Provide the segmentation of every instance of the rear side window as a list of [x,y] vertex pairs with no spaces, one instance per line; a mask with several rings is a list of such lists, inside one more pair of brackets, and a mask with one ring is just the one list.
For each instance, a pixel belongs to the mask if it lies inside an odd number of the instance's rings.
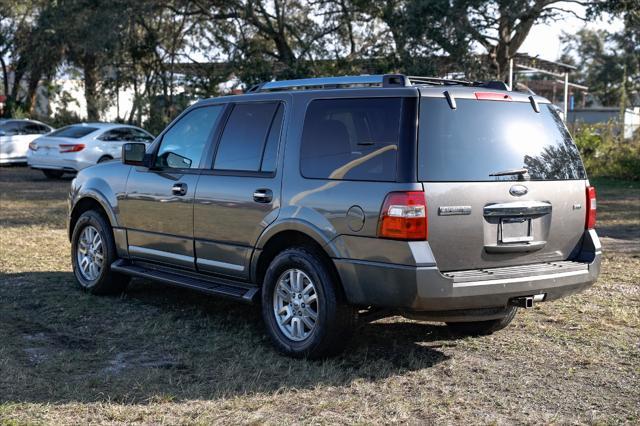
[[301,148],[301,172],[304,177],[311,178],[342,180],[396,181],[396,176],[398,143],[400,126],[401,98],[358,98],[347,99],[314,100],[308,107],[304,124]]
[[[270,132],[275,116],[280,104],[274,102],[270,103],[258,103],[236,104],[233,108],[223,132],[217,151],[214,163],[214,169],[219,170],[242,171],[248,171],[252,172],[261,171],[262,158],[265,154],[265,146],[269,147],[268,167],[274,167],[274,155],[272,151],[276,148],[279,132]],[[262,171],[274,171],[266,170],[263,167]],[[279,122],[276,127],[280,126]]]
[[118,128],[106,132],[98,139],[105,141],[123,142],[128,140],[129,132],[127,128]]
[[264,153],[260,170],[264,172],[273,172],[276,170],[276,166],[279,142],[281,133],[284,109],[283,105],[280,104],[277,110],[270,128],[264,150]]
[[149,142],[153,141],[154,138],[149,134],[139,129],[135,128],[128,128],[129,134],[129,138],[128,140],[132,142]]
[[489,176],[492,174],[515,169],[527,169],[530,180],[561,180],[584,179],[585,173],[579,154],[562,120],[549,104],[540,104],[540,113],[536,113],[529,103],[517,102],[483,101],[458,98],[456,111],[451,109],[444,98],[423,98],[421,103],[419,129],[419,180],[435,182],[517,180],[519,175]]
[[67,138],[78,139],[83,137],[99,129],[88,126],[73,125],[71,126],[67,126],[60,129],[51,133],[48,137],[62,137]]

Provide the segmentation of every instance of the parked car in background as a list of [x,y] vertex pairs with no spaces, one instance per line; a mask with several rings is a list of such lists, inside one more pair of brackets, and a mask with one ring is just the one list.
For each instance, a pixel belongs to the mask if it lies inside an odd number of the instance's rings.
[[66,172],[74,173],[89,166],[121,157],[121,148],[125,142],[151,143],[155,137],[141,128],[128,125],[104,123],[83,123],[64,127],[52,133],[38,139],[29,144],[27,158],[29,166],[34,169],[40,169],[49,178],[59,178]]
[[22,119],[4,119],[0,121],[0,164],[7,164],[26,163],[29,144],[35,139],[54,130],[52,127],[38,121]]

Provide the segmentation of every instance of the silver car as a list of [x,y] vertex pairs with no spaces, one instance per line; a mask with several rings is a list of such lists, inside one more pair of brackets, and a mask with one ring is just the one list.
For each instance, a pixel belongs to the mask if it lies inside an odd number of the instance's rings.
[[59,178],[66,172],[74,173],[87,167],[106,161],[120,158],[123,144],[129,142],[135,142],[147,144],[153,141],[154,137],[143,129],[129,125],[105,123],[84,123],[67,126],[62,128],[35,140],[28,145],[27,161],[30,167],[36,169],[41,169],[48,178]]
[[34,120],[18,119],[2,119],[0,122],[0,164],[11,164],[26,163],[29,144],[35,139],[54,130],[53,128],[43,123]]
[[444,322],[452,333],[463,335],[489,334],[508,326],[519,308],[528,308],[584,290],[595,282],[600,271],[601,248],[595,228],[596,200],[577,149],[556,110],[545,98],[507,90],[504,84],[386,75],[268,82],[242,95],[204,100],[187,109],[150,145],[124,144],[122,163],[112,162],[81,171],[71,185],[69,221],[72,266],[79,287],[93,294],[121,293],[132,275],[242,301],[261,303],[265,327],[277,350],[295,357],[324,357],[342,350],[358,323],[396,314],[415,319]]

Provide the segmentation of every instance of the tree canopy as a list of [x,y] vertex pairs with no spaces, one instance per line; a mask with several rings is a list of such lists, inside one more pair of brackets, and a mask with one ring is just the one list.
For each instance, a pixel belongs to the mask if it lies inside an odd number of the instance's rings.
[[[152,129],[162,128],[187,102],[186,96],[211,96],[217,94],[219,84],[233,76],[246,87],[264,80],[334,74],[398,72],[429,75],[463,72],[467,78],[505,79],[509,61],[521,46],[534,24],[560,18],[567,13],[560,0],[148,0],[132,2],[125,0],[0,0],[0,55],[3,78],[2,89],[9,100],[4,114],[12,114],[17,107],[31,112],[37,86],[51,81],[62,70],[74,69],[83,82],[88,118],[97,120],[120,88],[132,88],[135,94],[134,108],[122,120],[140,124],[144,116]],[[575,57],[581,66],[581,78],[600,93],[603,102],[616,103],[638,89],[639,0],[573,1],[586,4],[591,17],[606,13],[624,18],[625,28],[622,34],[590,33],[586,31],[567,37],[566,55]],[[611,46],[629,53],[622,58],[613,56]],[[17,84],[8,84],[11,71]],[[605,79],[621,82],[617,86]]]

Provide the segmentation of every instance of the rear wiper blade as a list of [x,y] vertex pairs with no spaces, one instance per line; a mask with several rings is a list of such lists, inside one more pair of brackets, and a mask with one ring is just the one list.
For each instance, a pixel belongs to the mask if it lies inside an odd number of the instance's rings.
[[521,168],[517,169],[512,169],[501,171],[496,172],[489,174],[489,176],[494,177],[500,176],[517,175],[528,175],[528,169],[524,168]]

